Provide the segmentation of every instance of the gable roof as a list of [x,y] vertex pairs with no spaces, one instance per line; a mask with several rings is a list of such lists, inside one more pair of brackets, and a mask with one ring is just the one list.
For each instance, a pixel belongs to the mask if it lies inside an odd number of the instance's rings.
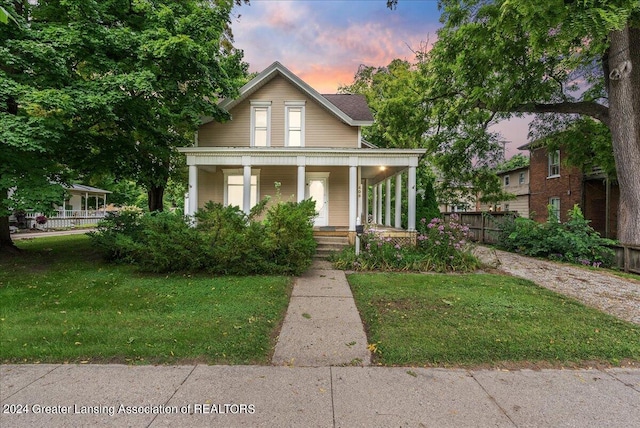
[[[367,126],[373,124],[373,117],[364,97],[360,95],[344,94],[322,95],[280,63],[276,61],[260,73],[253,79],[242,87],[239,91],[241,95],[234,99],[226,99],[220,102],[218,106],[228,111],[247,98],[253,93],[277,76],[281,76],[291,84],[315,101],[332,114],[345,123],[351,126]],[[207,123],[213,120],[211,117],[203,118],[202,123]]]

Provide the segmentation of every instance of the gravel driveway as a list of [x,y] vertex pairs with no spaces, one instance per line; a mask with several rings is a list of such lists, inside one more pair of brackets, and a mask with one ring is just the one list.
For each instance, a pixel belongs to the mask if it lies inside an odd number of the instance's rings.
[[594,307],[622,319],[640,325],[640,275],[638,280],[623,278],[604,271],[592,270],[560,263],[527,257],[482,246],[477,246],[474,253],[481,261],[505,273],[530,280],[539,285],[554,291],[574,298],[589,306]]

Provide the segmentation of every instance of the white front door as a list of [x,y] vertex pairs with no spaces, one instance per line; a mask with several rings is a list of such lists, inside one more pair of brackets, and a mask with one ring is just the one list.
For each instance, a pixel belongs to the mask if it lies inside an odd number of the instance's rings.
[[314,220],[314,226],[328,226],[328,177],[324,176],[309,176],[307,180],[307,198],[313,199],[316,203],[316,208],[317,216]]

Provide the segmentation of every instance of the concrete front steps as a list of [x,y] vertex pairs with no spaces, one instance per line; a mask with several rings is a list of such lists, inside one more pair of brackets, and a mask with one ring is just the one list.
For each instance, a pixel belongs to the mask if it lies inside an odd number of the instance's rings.
[[314,234],[314,237],[317,243],[317,249],[314,258],[321,259],[326,259],[330,254],[334,252],[338,252],[349,245],[348,237],[344,234],[340,235],[328,235]]

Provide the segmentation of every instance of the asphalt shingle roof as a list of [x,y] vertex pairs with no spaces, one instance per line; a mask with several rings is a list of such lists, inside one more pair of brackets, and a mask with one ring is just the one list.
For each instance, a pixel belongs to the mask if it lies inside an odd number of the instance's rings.
[[371,111],[368,106],[366,99],[363,95],[357,94],[323,94],[321,95],[343,112],[356,121],[373,121],[373,117]]

